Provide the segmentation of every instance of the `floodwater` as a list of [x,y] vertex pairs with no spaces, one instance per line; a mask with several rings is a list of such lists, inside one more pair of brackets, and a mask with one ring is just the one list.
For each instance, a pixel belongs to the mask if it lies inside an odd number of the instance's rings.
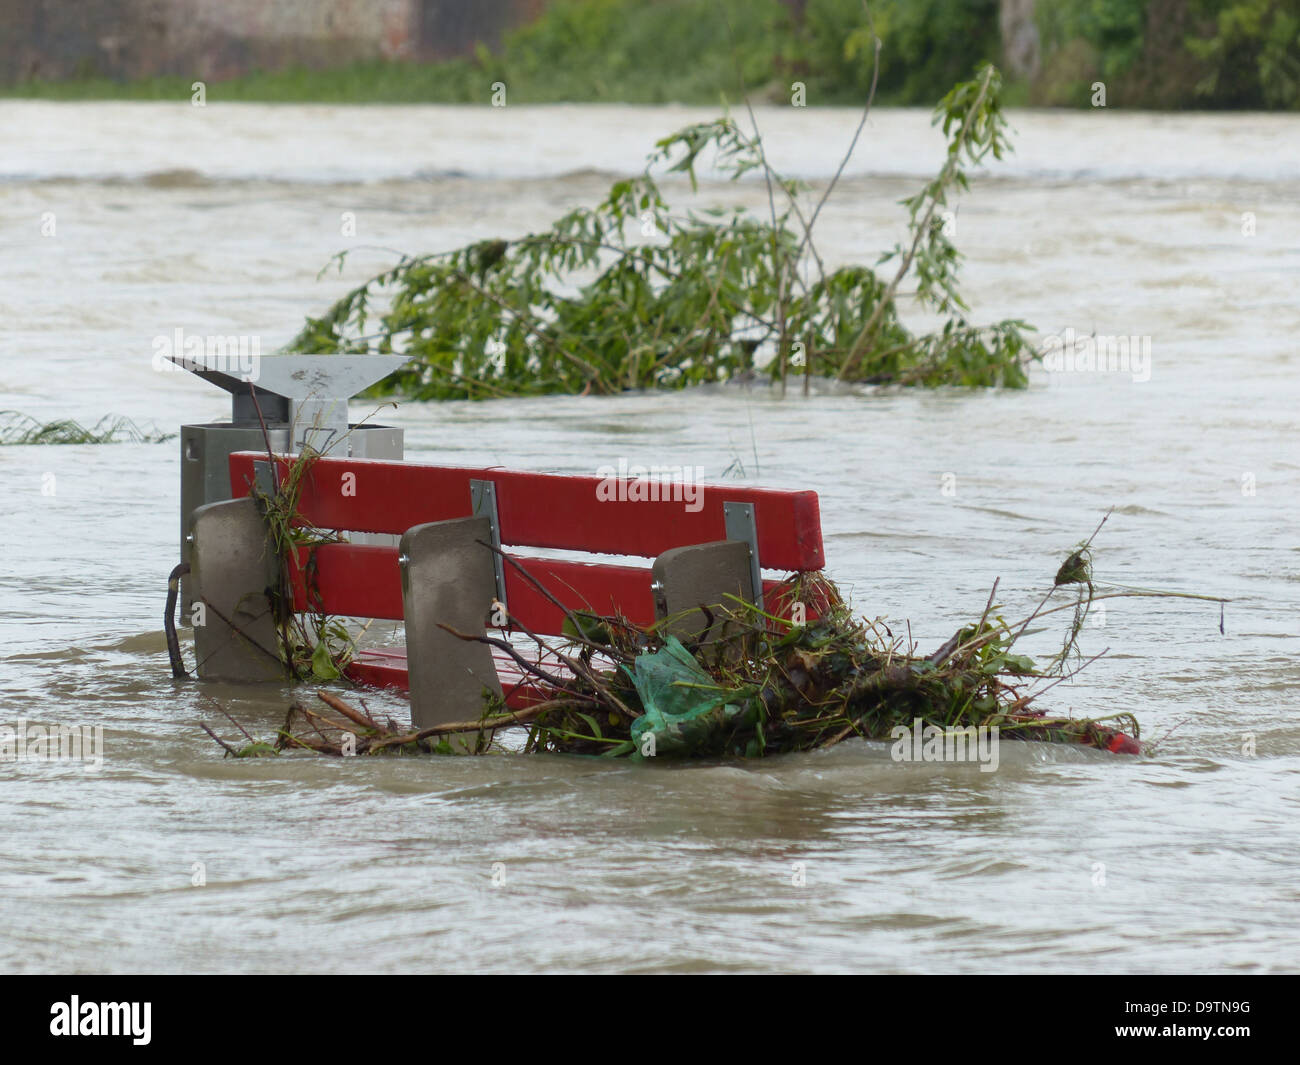
[[[136,971],[1293,971],[1300,967],[1300,638],[1300,377],[1296,372],[1300,246],[1300,117],[1105,114],[1015,114],[1017,153],[978,180],[955,217],[975,319],[1022,317],[1047,331],[1150,337],[1150,373],[1043,374],[1024,392],[900,392],[778,397],[765,390],[402,406],[382,417],[405,428],[409,458],[590,474],[604,463],[687,464],[757,484],[819,491],[830,571],[863,610],[930,649],[980,613],[994,579],[1008,617],[1029,611],[1070,547],[1116,508],[1097,540],[1097,575],[1127,584],[1230,597],[1222,636],[1216,605],[1182,599],[1113,601],[1083,636],[1084,653],[1110,652],[1044,703],[1077,714],[1136,713],[1158,752],[1143,759],[1004,742],[999,769],[892,762],[886,744],[848,743],[826,752],[745,764],[631,766],[555,757],[225,761],[198,722],[232,733],[216,702],[263,735],[280,722],[291,693],[172,683],[161,628],[166,575],[177,559],[178,444],[0,448],[0,722],[103,726],[103,763],[0,761],[0,971]],[[222,418],[226,397],[194,377],[153,371],[155,336],[250,335],[271,352],[313,312],[394,256],[534,229],[637,167],[658,136],[713,112],[675,108],[364,108],[225,106],[0,102],[0,406],[44,418],[125,415],[164,429]],[[827,261],[870,261],[902,234],[901,198],[935,167],[943,148],[924,111],[879,111],[818,226]],[[849,110],[762,110],[774,161],[823,188],[857,121]],[[701,199],[766,205],[761,184],[703,183]],[[342,274],[316,272],[342,248],[355,248]],[[1061,634],[1056,625],[1028,649],[1049,654]]]

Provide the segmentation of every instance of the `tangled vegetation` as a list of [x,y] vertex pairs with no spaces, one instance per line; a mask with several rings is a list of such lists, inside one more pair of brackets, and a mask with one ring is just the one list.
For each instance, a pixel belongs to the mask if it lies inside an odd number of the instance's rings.
[[[331,681],[339,679],[355,652],[355,639],[344,620],[323,611],[317,577],[314,547],[323,544],[346,542],[343,535],[335,531],[318,529],[303,520],[299,508],[302,486],[320,454],[307,445],[284,466],[277,466],[268,438],[267,455],[271,469],[282,469],[272,493],[255,484],[252,489],[266,524],[270,541],[279,563],[278,581],[270,590],[279,655],[289,677],[295,681]],[[294,609],[296,585],[304,591],[307,609],[298,612]]]
[[[739,599],[715,614],[703,636],[685,644],[664,625],[646,631],[620,619],[578,620],[586,632],[600,635],[579,641],[581,666],[561,685],[542,685],[547,701],[530,712],[525,750],[624,757],[753,757],[830,747],[852,737],[881,741],[917,724],[947,732],[995,728],[1003,738],[1067,742],[1136,753],[1140,726],[1130,713],[1099,719],[1055,718],[1032,706],[1037,683],[1066,676],[1062,659],[1048,672],[1012,649],[1024,626],[1012,626],[996,613],[992,594],[980,620],[963,628],[931,655],[922,655],[881,621],[855,618],[831,582],[817,573],[792,576],[770,599],[771,613]],[[815,603],[817,616],[801,626],[782,619],[792,602]],[[538,666],[533,679],[542,679],[550,667]]]
[[[832,583],[817,573],[791,577],[772,598],[773,614],[740,600],[713,614],[707,631],[688,643],[669,633],[670,623],[642,629],[623,618],[574,614],[563,646],[536,638],[537,655],[517,658],[541,694],[531,706],[513,710],[487,696],[481,717],[417,731],[326,691],[317,692],[332,714],[295,702],[274,739],[226,749],[236,756],[266,755],[298,747],[328,755],[457,753],[448,740],[455,734],[472,739],[475,753],[486,753],[497,730],[525,728],[524,752],[593,755],[616,758],[755,757],[829,747],[854,737],[883,741],[917,725],[947,734],[994,728],[1001,738],[1079,744],[1122,753],[1139,753],[1139,722],[1127,712],[1094,719],[1054,717],[1032,705],[1039,691],[1073,674],[1059,655],[1045,671],[1012,649],[1028,621],[1013,626],[994,612],[993,595],[979,621],[963,628],[933,654],[920,655],[881,621],[855,618]],[[781,607],[796,601],[816,604],[816,616],[800,626],[781,618]],[[498,636],[465,637],[502,645]]]
[[[731,116],[692,125],[660,141],[642,175],[616,182],[599,206],[572,210],[544,232],[513,239],[484,240],[450,252],[410,256],[339,299],[323,316],[311,318],[289,347],[298,352],[405,353],[416,357],[383,386],[422,399],[474,398],[559,392],[609,394],[628,389],[678,387],[763,372],[784,384],[793,374],[872,383],[1023,387],[1032,353],[1022,321],[1008,320],[984,328],[970,323],[957,284],[961,255],[949,238],[949,199],[969,187],[969,168],[1009,151],[997,69],[988,66],[944,97],[934,114],[947,139],[946,159],[936,176],[908,200],[909,237],[877,261],[892,268],[884,276],[864,264],[828,269],[814,239],[815,224],[834,183],[812,204],[804,187],[771,169],[758,131],[746,132]],[[695,188],[697,166],[710,148],[717,168],[734,180],[755,171],[765,179],[771,212],[760,219],[742,208],[673,213],[654,174],[685,173]],[[944,317],[940,329],[917,335],[901,323],[898,304],[906,281],[919,307]]]
[[[766,610],[739,599],[705,613],[707,626],[683,641],[672,617],[645,628],[622,617],[569,612],[563,640],[548,642],[511,617],[508,626],[535,645],[534,654],[498,635],[454,634],[503,649],[521,666],[532,690],[532,703],[515,709],[485,692],[481,716],[420,730],[353,706],[334,692],[317,692],[332,714],[295,702],[272,741],[259,741],[237,724],[250,744],[236,748],[210,732],[232,756],[247,757],[300,749],[331,755],[487,752],[497,731],[524,728],[523,752],[573,754],[632,759],[756,757],[830,747],[851,738],[887,740],[918,727],[946,737],[992,730],[1002,739],[1071,743],[1124,754],[1142,752],[1139,723],[1129,712],[1094,718],[1055,717],[1035,704],[1042,694],[1099,658],[1082,659],[1077,642],[1094,601],[1119,597],[1193,598],[1222,603],[1217,597],[1129,588],[1098,592],[1090,547],[1105,518],[1091,536],[1071,551],[1039,605],[1022,621],[1009,622],[997,611],[995,583],[980,619],[962,628],[933,653],[922,656],[910,639],[895,635],[881,618],[871,621],[855,617],[832,582],[818,573],[794,574],[767,597]],[[1033,621],[1066,610],[1073,614],[1061,651],[1041,665],[1015,649]]]

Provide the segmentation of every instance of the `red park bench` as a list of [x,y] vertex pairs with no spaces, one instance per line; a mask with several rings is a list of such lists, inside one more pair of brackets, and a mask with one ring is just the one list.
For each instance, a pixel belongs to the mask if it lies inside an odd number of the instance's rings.
[[[497,602],[522,626],[541,636],[562,636],[566,613],[485,543],[506,546],[508,555],[570,611],[621,615],[644,627],[666,617],[704,619],[695,608],[721,603],[729,592],[753,602],[756,583],[768,596],[780,582],[761,578],[761,569],[800,573],[824,568],[817,493],[715,485],[691,485],[689,501],[671,483],[426,465],[412,462],[321,457],[302,476],[297,509],[306,526],[322,530],[400,536],[399,547],[349,542],[301,548],[290,566],[294,611],[404,621],[406,650],[362,650],[346,671],[355,682],[410,691],[412,720],[418,728],[475,717],[481,710],[483,688],[501,693],[509,706],[524,706],[538,697],[516,665],[484,644],[461,640],[439,627],[444,623],[463,633],[484,634]],[[231,500],[202,506],[193,513],[192,597],[212,607],[204,625],[194,627],[200,676],[238,680],[283,679],[266,589],[274,586],[276,564],[264,520],[251,496],[254,483],[269,487],[271,468],[266,452],[238,452],[230,456]],[[585,553],[582,560],[518,554],[531,548]],[[598,559],[603,555],[653,559],[650,566]],[[283,477],[292,457],[277,456],[277,476]]]

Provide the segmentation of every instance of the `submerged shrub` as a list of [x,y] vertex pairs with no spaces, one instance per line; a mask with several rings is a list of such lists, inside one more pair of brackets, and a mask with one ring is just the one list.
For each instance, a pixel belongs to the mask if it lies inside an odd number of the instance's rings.
[[[406,257],[347,294],[319,317],[310,318],[289,349],[297,352],[408,353],[416,357],[383,386],[421,399],[470,398],[567,392],[609,394],[628,389],[684,386],[762,372],[784,383],[792,373],[874,383],[1023,387],[1031,351],[1022,321],[1008,320],[984,328],[970,323],[957,285],[958,253],[945,226],[949,197],[968,188],[967,167],[1007,151],[997,69],[986,65],[976,80],[956,86],[939,104],[934,119],[948,138],[946,159],[938,174],[904,204],[909,214],[909,238],[876,261],[893,265],[892,277],[863,264],[827,270],[814,239],[815,222],[832,186],[812,205],[806,188],[771,169],[759,134],[747,134],[730,116],[692,125],[658,142],[643,174],[614,183],[601,204],[572,210],[541,234],[476,242],[453,251]],[[754,171],[767,181],[773,208],[766,219],[735,208],[672,212],[655,173],[685,173],[695,188],[697,163],[708,148],[732,180]],[[937,331],[916,335],[898,319],[899,286],[906,278],[920,307],[945,317]]]

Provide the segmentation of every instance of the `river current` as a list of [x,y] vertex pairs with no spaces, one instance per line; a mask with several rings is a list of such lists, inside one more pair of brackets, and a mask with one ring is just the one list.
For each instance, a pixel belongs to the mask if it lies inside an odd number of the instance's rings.
[[[293,693],[171,682],[161,626],[166,577],[177,558],[178,443],[0,448],[0,721],[103,727],[103,764],[0,760],[0,971],[155,971],[1293,971],[1300,966],[1300,610],[1300,375],[1296,374],[1300,245],[1300,118],[1291,116],[1013,113],[1016,153],[979,176],[954,217],[974,319],[1022,318],[1044,331],[1147,338],[1147,372],[1041,372],[1027,391],[878,391],[781,397],[764,388],[400,406],[380,419],[404,427],[410,459],[576,473],[628,463],[702,466],[706,478],[819,492],[829,571],[863,611],[931,648],[980,615],[994,579],[1008,617],[1031,610],[1070,548],[1115,509],[1095,543],[1097,576],[1127,584],[1229,597],[1221,635],[1217,606],[1191,600],[1114,600],[1083,634],[1084,654],[1109,653],[1043,699],[1048,708],[1092,716],[1131,710],[1158,748],[1145,758],[1004,742],[998,768],[893,762],[886,744],[847,743],[826,752],[745,763],[634,766],[558,757],[225,760],[197,722],[230,732],[213,700],[265,734],[279,724]],[[47,419],[122,415],[166,430],[225,417],[227,397],[190,375],[155,372],[153,339],[175,333],[253,336],[271,352],[330,301],[395,256],[534,230],[638,168],[658,137],[714,111],[666,107],[324,107],[225,105],[0,103],[0,406]],[[904,233],[899,204],[938,166],[943,144],[923,110],[878,111],[817,227],[827,262],[872,261]],[[852,110],[759,109],[773,162],[823,189],[858,121]],[[697,202],[766,205],[762,183],[705,179]],[[1036,654],[1059,646],[1060,625],[1029,640]],[[342,272],[317,273],[341,249],[353,249]]]

